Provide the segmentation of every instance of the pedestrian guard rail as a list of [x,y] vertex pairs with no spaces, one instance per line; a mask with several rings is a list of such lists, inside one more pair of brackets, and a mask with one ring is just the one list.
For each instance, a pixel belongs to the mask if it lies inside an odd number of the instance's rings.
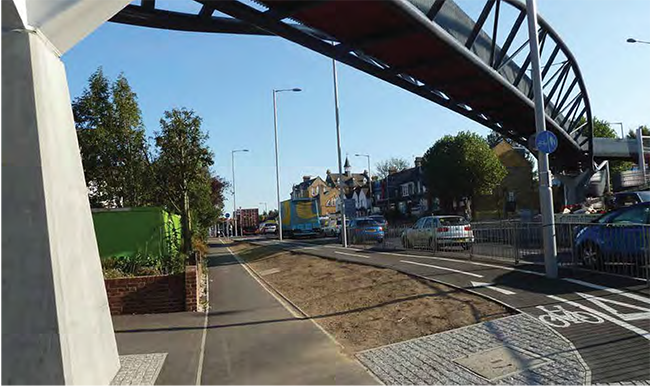
[[[463,228],[456,232],[448,230],[424,229],[417,230],[410,227],[387,227],[381,236],[348,233],[348,244],[385,250],[402,250],[434,253],[435,255],[463,259],[477,259],[503,261],[516,264],[544,264],[544,254],[541,222],[523,222],[514,220],[487,222],[474,222],[468,225],[469,230]],[[650,264],[650,226],[646,224],[623,223],[619,224],[603,224],[595,222],[565,222],[555,223],[555,230],[559,267],[589,270],[644,279],[650,284],[649,268]]]

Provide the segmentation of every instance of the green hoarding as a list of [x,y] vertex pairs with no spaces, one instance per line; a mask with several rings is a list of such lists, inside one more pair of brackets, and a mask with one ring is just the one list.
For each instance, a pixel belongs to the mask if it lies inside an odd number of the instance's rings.
[[178,252],[181,241],[181,227],[180,216],[170,213],[159,207],[141,208],[93,209],[93,221],[100,255],[102,259],[110,257],[128,257],[137,255],[157,257],[172,255]]

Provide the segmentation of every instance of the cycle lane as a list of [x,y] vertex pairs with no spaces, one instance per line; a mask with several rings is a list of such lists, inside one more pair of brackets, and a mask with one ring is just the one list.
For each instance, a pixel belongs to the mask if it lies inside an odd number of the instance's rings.
[[609,383],[638,380],[650,381],[650,298],[641,293],[629,292],[614,288],[576,281],[546,279],[538,266],[525,267],[465,261],[448,258],[394,252],[390,253],[359,249],[345,249],[334,246],[313,245],[305,242],[299,244],[293,243],[286,247],[305,253],[318,255],[345,261],[369,264],[391,268],[451,285],[468,289],[504,303],[543,322],[567,339],[571,341],[591,370],[593,383]]

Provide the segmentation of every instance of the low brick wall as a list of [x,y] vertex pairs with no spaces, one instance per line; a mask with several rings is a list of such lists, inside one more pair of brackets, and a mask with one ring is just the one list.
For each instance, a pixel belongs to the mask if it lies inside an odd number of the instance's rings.
[[185,311],[197,311],[197,271],[195,266],[188,266],[185,273],[170,275],[134,277],[110,279],[105,279],[105,283],[111,315],[128,314],[167,313]]

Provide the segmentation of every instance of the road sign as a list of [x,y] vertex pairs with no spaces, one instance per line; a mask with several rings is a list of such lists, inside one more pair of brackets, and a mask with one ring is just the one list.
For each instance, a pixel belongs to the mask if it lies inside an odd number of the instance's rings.
[[535,140],[535,144],[537,149],[542,152],[549,154],[554,152],[557,148],[558,142],[557,138],[555,134],[549,131],[544,131],[536,135]]
[[226,219],[230,218],[230,213],[226,213],[225,216]]

